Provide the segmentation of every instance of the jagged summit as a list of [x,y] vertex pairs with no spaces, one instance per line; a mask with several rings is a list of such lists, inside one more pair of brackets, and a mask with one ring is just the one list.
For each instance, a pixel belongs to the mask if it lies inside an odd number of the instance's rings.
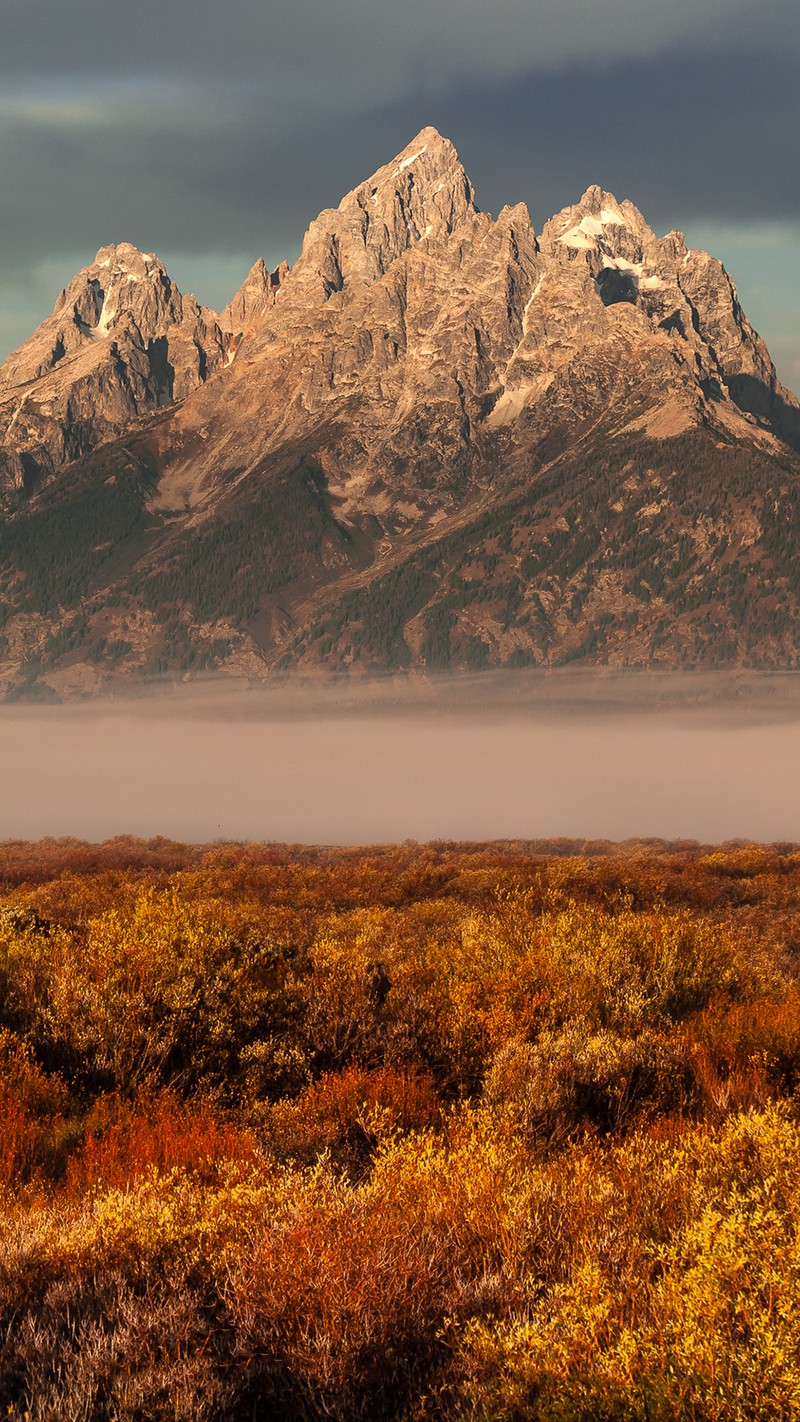
[[615,250],[625,247],[639,251],[652,245],[658,240],[639,210],[628,200],[619,202],[613,194],[596,185],[591,185],[585,192],[578,203],[565,208],[546,223],[542,231],[541,242],[544,248],[558,255],[558,246],[570,256],[580,252],[594,252],[601,249]]
[[159,258],[152,253],[144,253],[132,243],[124,242],[107,244],[98,250],[93,265],[146,278],[155,269],[166,275],[166,270]]
[[410,239],[451,233],[463,222],[476,214],[473,188],[452,142],[432,127],[425,127],[400,153],[342,200],[340,211],[350,210],[354,204],[371,217],[395,216],[398,200],[402,205]]
[[421,152],[427,152],[432,160],[440,159],[445,162],[459,162],[457,152],[451,140],[443,135],[435,126],[427,125],[416,134],[390,164],[383,167],[393,167],[406,165]]
[[101,246],[93,262],[79,271],[60,294],[52,312],[0,368],[0,460],[16,484],[25,484],[85,453],[147,412],[183,399],[227,362],[231,338],[221,330],[215,313],[201,306],[193,295],[183,295],[159,258],[125,242]]
[[597,184],[593,184],[588,186],[582,195],[577,206],[582,210],[599,212],[604,209],[619,215],[621,211],[619,203],[614,195]]
[[153,340],[184,319],[184,305],[194,313],[200,310],[193,297],[185,298],[170,279],[162,262],[152,254],[144,254],[132,244],[125,242],[101,247],[92,263],[78,272],[57,299],[53,311],[22,346],[12,354],[0,369],[0,385],[10,389],[39,378],[101,338],[110,339],[125,327],[136,327],[143,341]]
[[407,198],[413,214],[421,220],[420,233],[431,219],[451,229],[467,215],[475,212],[474,191],[453,144],[433,127],[425,127],[391,160],[344,197],[338,210],[348,210],[354,202],[363,207],[366,201],[372,209],[382,212],[387,204],[393,207],[395,195],[400,194]]
[[466,216],[475,213],[474,191],[454,145],[433,127],[425,127],[387,164],[382,167],[355,191],[369,190],[370,205],[380,207],[392,192],[408,192],[412,199],[412,207],[418,207],[420,217],[426,216],[442,223],[451,231]]
[[253,265],[239,290],[220,314],[219,321],[223,329],[239,335],[245,332],[273,305],[278,292],[289,271],[288,263],[282,262],[271,272],[261,256]]
[[424,128],[396,157],[346,195],[337,208],[323,211],[307,231],[299,261],[291,274],[293,282],[309,282],[321,287],[326,298],[345,290],[353,283],[369,284],[379,279],[402,253],[422,239],[447,237],[477,215],[473,189],[452,143],[432,128]]

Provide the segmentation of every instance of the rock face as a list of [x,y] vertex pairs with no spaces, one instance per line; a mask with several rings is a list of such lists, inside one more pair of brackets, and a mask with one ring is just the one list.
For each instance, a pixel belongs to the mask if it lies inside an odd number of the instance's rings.
[[631,304],[646,316],[651,329],[677,337],[676,352],[705,386],[705,393],[727,394],[742,410],[767,417],[796,445],[800,445],[800,423],[797,400],[780,387],[766,346],[753,329],[739,305],[736,289],[721,262],[704,252],[688,250],[682,234],[674,230],[659,240],[630,201],[618,204],[612,195],[595,186],[586,191],[579,205],[565,210],[549,221],[542,234],[542,248],[562,263],[584,261],[604,305]]
[[220,327],[237,338],[267,312],[274,303],[279,288],[289,271],[288,263],[283,262],[270,274],[263,259],[259,258],[254,264],[242,286],[222,312],[219,319]]
[[2,448],[0,469],[14,486],[34,484],[39,477],[78,457],[105,439],[127,428],[138,416],[185,398],[226,362],[230,341],[214,314],[177,289],[159,259],[125,243],[101,248],[92,264],[78,273],[58,298],[53,313],[0,368],[0,425]]
[[[397,157],[310,224],[297,264],[270,272],[260,260],[220,317],[179,293],[159,262],[128,247],[106,248],[61,296],[53,314],[0,371],[1,469],[14,489],[0,542],[0,569],[11,611],[6,630],[6,681],[49,686],[59,694],[138,671],[184,673],[219,665],[255,676],[292,667],[372,668],[555,664],[579,658],[616,664],[789,666],[800,657],[800,584],[794,570],[800,407],[778,382],[766,347],[747,321],[725,268],[710,255],[689,251],[680,232],[658,238],[637,209],[595,186],[535,234],[525,205],[482,214],[453,145],[427,128]],[[52,538],[71,548],[66,565],[43,569],[36,553]]]

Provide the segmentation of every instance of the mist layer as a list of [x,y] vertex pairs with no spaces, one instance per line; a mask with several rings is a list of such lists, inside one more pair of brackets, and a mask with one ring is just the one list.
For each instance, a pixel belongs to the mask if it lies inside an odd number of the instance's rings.
[[663,682],[658,701],[620,695],[552,694],[522,701],[479,693],[399,702],[389,694],[372,701],[295,695],[274,700],[202,693],[137,702],[41,708],[5,707],[0,712],[0,839],[68,835],[95,840],[118,833],[161,834],[196,842],[224,838],[341,844],[441,838],[466,839],[567,836],[617,839],[639,836],[666,838],[800,840],[800,710],[789,700],[689,698],[682,689],[664,710]]

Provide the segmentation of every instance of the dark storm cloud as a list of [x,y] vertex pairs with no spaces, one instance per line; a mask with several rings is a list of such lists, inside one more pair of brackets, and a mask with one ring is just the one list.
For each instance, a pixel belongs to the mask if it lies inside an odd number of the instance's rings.
[[[532,62],[545,66],[582,56],[603,59],[622,54],[650,54],[684,38],[697,45],[721,26],[748,23],[753,0],[597,0],[559,0],[494,0],[490,7],[482,0],[403,0],[403,5],[377,0],[295,0],[292,5],[271,0],[63,0],[4,0],[0,29],[0,73],[52,76],[67,73],[199,75],[213,79],[274,71],[327,88],[365,91],[411,65],[439,76],[460,71],[509,73]],[[784,9],[787,0],[773,0],[762,9]]]
[[536,225],[594,181],[634,200],[656,226],[667,227],[697,218],[740,222],[796,218],[800,213],[800,187],[793,179],[800,157],[800,94],[793,57],[735,52],[696,58],[673,55],[609,66],[528,73],[511,82],[451,87],[437,95],[412,95],[352,112],[317,103],[290,118],[277,112],[269,94],[219,87],[211,99],[191,87],[164,104],[153,123],[154,94],[132,87],[112,102],[103,92],[80,99],[40,94],[29,108],[7,113],[0,136],[2,263],[47,257],[59,250],[92,252],[103,242],[124,238],[155,250],[292,252],[309,220],[409,141],[419,127],[431,121],[453,138],[476,186],[479,205],[495,212],[503,203],[527,199]]

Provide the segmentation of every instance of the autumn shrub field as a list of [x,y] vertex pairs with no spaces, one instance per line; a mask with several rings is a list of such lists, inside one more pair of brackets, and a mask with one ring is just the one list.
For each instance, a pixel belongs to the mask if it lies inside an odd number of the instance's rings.
[[0,1416],[33,1422],[264,1419],[533,1422],[791,1419],[800,1413],[800,847],[633,843],[432,844],[345,850],[266,845],[192,846],[122,838],[95,846],[67,840],[0,846]]

